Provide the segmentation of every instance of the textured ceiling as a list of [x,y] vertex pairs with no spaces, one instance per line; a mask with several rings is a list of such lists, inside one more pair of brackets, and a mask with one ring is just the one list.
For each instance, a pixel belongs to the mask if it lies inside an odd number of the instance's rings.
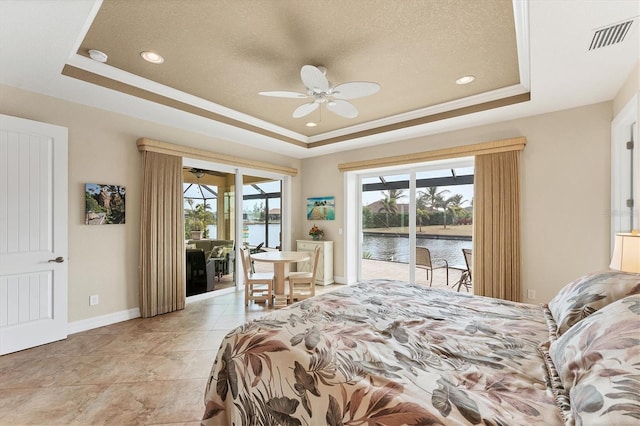
[[[213,108],[212,119],[231,117],[229,124],[251,122],[249,130],[261,132],[260,128],[289,130],[309,138],[357,125],[354,131],[379,127],[390,121],[374,121],[402,114],[395,122],[405,122],[416,117],[407,113],[520,84],[520,79],[513,6],[511,0],[404,0],[301,1],[297,0],[206,1],[104,0],[77,53],[88,57],[88,49],[97,49],[109,55],[107,65],[158,83],[161,89],[172,88],[231,110]],[[334,84],[352,81],[374,81],[383,87],[377,94],[351,101],[360,113],[355,119],[342,118],[322,107],[307,117],[294,120],[291,115],[294,109],[308,100],[261,97],[258,91],[281,90],[304,92],[299,69],[306,64],[326,66],[328,79]],[[66,69],[69,75],[182,109],[194,102],[171,102],[179,97],[158,91],[163,97],[153,96],[147,91],[136,91],[113,80],[96,79],[94,74]],[[162,65],[149,64],[140,58],[140,51],[156,51],[166,59]],[[456,79],[468,74],[475,75],[476,81],[464,86],[454,84]],[[321,123],[315,129],[304,126],[309,119]],[[258,120],[245,120],[247,115],[278,127],[262,126]],[[190,111],[202,115],[206,107]],[[428,116],[431,112],[426,111],[418,116]],[[489,103],[479,109],[496,106]]]

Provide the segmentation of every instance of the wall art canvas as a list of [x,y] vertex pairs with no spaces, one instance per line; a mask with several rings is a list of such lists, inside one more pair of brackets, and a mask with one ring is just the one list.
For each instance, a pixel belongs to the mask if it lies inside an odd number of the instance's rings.
[[92,225],[121,224],[125,224],[125,198],[126,192],[124,186],[87,183],[85,187],[85,224]]
[[331,196],[326,197],[315,197],[307,198],[307,220],[335,220],[335,197]]

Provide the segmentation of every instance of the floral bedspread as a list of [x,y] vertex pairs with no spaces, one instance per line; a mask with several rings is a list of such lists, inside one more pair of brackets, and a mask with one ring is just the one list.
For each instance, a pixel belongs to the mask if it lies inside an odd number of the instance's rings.
[[464,424],[509,425],[562,424],[560,414],[546,380],[546,369],[537,345],[548,338],[548,330],[541,307],[504,301],[387,280],[372,280],[314,297],[241,326],[227,335],[213,365],[205,396],[204,425],[441,425]]

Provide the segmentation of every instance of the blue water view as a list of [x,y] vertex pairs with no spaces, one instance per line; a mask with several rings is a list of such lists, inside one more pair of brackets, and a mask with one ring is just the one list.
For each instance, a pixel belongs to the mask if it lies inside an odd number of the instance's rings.
[[[363,235],[363,256],[375,260],[384,260],[405,263],[409,263],[409,238],[406,236],[383,236],[368,234]],[[431,254],[432,259],[446,259],[449,265],[465,265],[462,249],[472,249],[472,240],[445,239],[417,238],[416,246],[428,247]]]
[[[366,257],[375,260],[394,261],[404,263],[409,263],[409,240],[407,236],[384,236],[365,234],[363,238],[363,252]],[[418,238],[417,245],[429,248],[433,259],[440,258],[446,259],[450,265],[465,265],[462,248],[472,249],[472,241],[466,240]],[[261,224],[252,224],[247,226],[248,230],[247,241],[249,245],[255,246],[266,241],[265,232],[265,226]],[[269,240],[266,247],[277,247],[280,243],[280,224],[269,224]],[[209,225],[209,238],[217,239],[217,230],[215,225]]]

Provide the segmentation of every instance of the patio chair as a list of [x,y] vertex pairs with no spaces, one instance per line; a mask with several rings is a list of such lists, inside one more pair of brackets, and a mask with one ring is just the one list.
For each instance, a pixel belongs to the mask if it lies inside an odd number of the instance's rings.
[[466,270],[463,272],[459,281],[457,291],[459,292],[463,284],[468,292],[472,285],[472,249],[462,249],[466,265]]
[[416,247],[416,267],[422,269],[426,269],[426,277],[429,281],[430,288],[432,286],[433,274],[434,269],[445,269],[446,273],[446,285],[449,286],[449,268],[448,263],[446,259],[432,259],[429,249],[425,247]]

